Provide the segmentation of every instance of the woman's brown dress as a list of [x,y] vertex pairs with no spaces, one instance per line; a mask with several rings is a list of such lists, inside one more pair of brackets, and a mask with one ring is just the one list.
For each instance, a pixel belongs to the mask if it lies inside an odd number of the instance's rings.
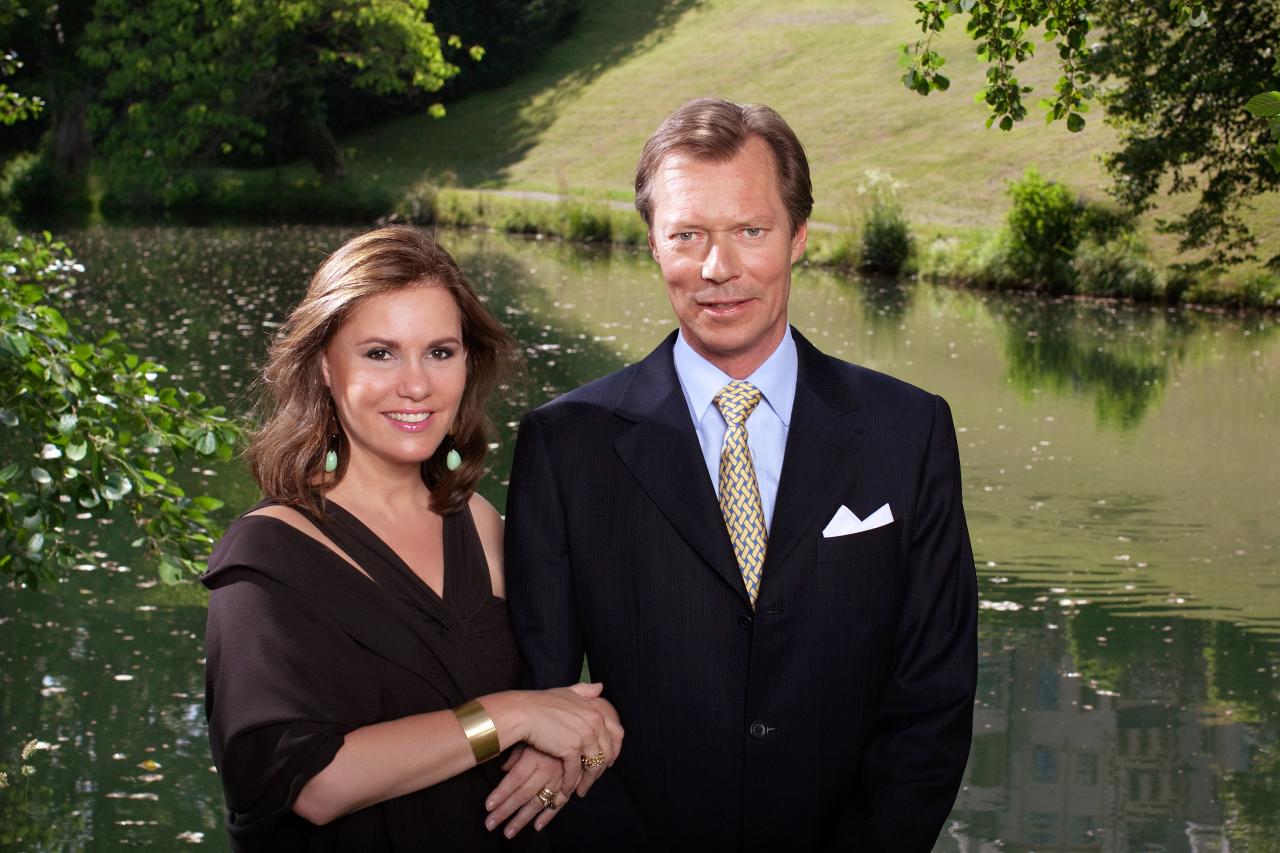
[[[507,849],[501,832],[486,832],[484,800],[503,775],[496,759],[434,786],[363,809],[319,827],[293,814],[292,806],[304,784],[329,764],[349,731],[370,724],[457,706],[469,698],[518,686],[520,662],[508,623],[505,601],[494,596],[487,564],[469,508],[444,517],[444,587],[442,599],[354,515],[329,501],[322,531],[370,575],[367,579],[327,547],[283,521],[265,516],[241,516],[217,545],[202,580],[211,591],[206,639],[206,709],[214,760],[220,775],[227,805],[226,824],[236,851],[461,851]],[[540,846],[541,837],[528,828],[516,838],[516,847]],[[426,747],[407,741],[405,750]]]

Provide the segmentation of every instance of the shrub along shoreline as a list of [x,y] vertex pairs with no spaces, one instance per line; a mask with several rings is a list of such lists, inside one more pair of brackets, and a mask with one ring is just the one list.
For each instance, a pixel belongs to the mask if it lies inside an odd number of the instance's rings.
[[[1280,273],[1165,267],[1152,258],[1137,231],[1134,220],[1117,209],[1080,200],[1064,185],[1044,179],[1032,169],[1009,186],[1010,208],[1004,227],[921,242],[898,201],[896,185],[887,175],[868,173],[861,207],[841,226],[816,224],[810,231],[806,261],[817,266],[897,276],[912,276],[975,289],[1031,291],[1054,297],[1071,296],[1126,299],[1139,302],[1280,310]],[[116,175],[103,187],[84,186],[82,204],[64,204],[61,210],[90,211],[112,220],[175,218],[187,221],[286,221],[306,223],[373,223],[397,219],[427,225],[491,228],[509,233],[546,235],[576,242],[644,246],[648,239],[642,222],[632,209],[564,192],[557,201],[491,191],[441,186],[426,178],[398,189],[388,180],[373,182],[352,177],[332,179],[281,170],[208,170],[191,170],[171,176],[163,186],[130,193]],[[0,214],[18,215],[31,210],[22,172],[10,167],[0,179]],[[44,183],[45,175],[32,174],[32,183]]]

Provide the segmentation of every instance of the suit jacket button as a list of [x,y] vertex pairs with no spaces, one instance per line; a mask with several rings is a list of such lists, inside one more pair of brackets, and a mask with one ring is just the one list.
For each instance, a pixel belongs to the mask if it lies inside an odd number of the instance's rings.
[[738,624],[745,629],[750,629],[753,624],[753,617],[747,614],[741,614],[738,619]]
[[749,733],[751,737],[757,740],[763,740],[767,735],[769,731],[767,724],[762,721],[754,721],[749,728]]

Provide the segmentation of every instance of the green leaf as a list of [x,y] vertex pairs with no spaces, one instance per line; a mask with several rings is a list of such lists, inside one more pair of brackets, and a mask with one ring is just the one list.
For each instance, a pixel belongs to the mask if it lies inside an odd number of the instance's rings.
[[1258,94],[1253,97],[1246,103],[1245,108],[1253,115],[1257,117],[1267,117],[1280,116],[1280,92],[1271,91]]
[[30,471],[31,476],[35,482],[41,485],[47,485],[52,482],[52,477],[47,470],[41,467],[33,467]]
[[0,409],[0,423],[7,427],[16,427],[19,423],[19,419],[15,413],[7,409]]
[[935,74],[933,78],[933,85],[937,90],[945,91],[949,89],[950,85],[950,79],[940,74]]
[[1273,150],[1269,150],[1266,155],[1269,162],[1275,171],[1280,172],[1280,143]]
[[213,511],[219,509],[225,505],[223,501],[209,496],[197,496],[191,500],[196,506],[205,511]]
[[999,126],[1002,131],[1010,131],[1013,126],[1013,120],[1011,116],[1006,115],[1000,119]]
[[67,435],[74,431],[78,423],[78,416],[72,413],[62,414],[59,420],[58,428],[58,432],[64,435]]
[[61,458],[63,454],[60,448],[50,443],[47,443],[42,446],[40,454],[41,458],[47,460],[51,460]]
[[98,506],[101,502],[101,498],[98,491],[92,488],[88,488],[86,492],[81,494],[77,500],[80,506],[87,509],[91,509]]
[[88,447],[87,443],[80,442],[67,444],[66,455],[68,459],[73,462],[78,462],[84,459],[87,454]]
[[200,435],[195,444],[195,449],[202,455],[210,455],[214,453],[217,448],[217,440],[214,432],[208,431]]
[[161,581],[168,585],[173,585],[178,583],[183,579],[184,573],[183,567],[179,564],[171,557],[166,555],[160,559],[158,570]]
[[17,475],[21,467],[18,463],[11,463],[0,470],[0,482],[7,482]]
[[1067,119],[1067,126],[1069,131],[1074,133],[1082,131],[1086,124],[1085,118],[1077,113],[1071,113]]
[[102,495],[109,501],[117,501],[122,499],[133,490],[133,484],[128,478],[117,472],[113,472],[104,478],[102,488]]
[[35,532],[27,542],[26,555],[38,555],[42,550],[45,543],[45,538],[44,534],[40,532]]

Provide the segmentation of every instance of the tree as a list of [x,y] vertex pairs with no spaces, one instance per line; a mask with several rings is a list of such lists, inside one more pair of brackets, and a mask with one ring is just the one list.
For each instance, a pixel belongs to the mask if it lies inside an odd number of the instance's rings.
[[[80,55],[102,78],[102,87],[91,114],[91,124],[101,136],[101,150],[108,158],[135,168],[208,164],[240,152],[258,156],[271,129],[290,131],[320,173],[330,177],[342,173],[342,156],[327,123],[328,91],[339,85],[380,95],[410,91],[436,92],[459,68],[445,59],[440,39],[426,16],[428,0],[286,0],[270,3],[244,3],[237,0],[156,0],[142,5],[126,0],[97,0]],[[473,46],[470,55],[478,60],[483,50]],[[436,103],[432,114],[444,113]]]
[[0,252],[0,574],[31,585],[89,559],[82,530],[96,521],[124,513],[138,531],[133,543],[158,557],[161,577],[170,582],[199,569],[197,559],[213,542],[216,526],[210,515],[222,502],[208,496],[189,496],[174,479],[181,461],[202,457],[229,460],[242,431],[219,407],[209,407],[201,394],[159,382],[166,368],[130,352],[115,332],[89,341],[73,330],[54,305],[75,283],[74,274],[82,270],[62,245],[47,235],[21,238]]
[[950,87],[941,70],[945,60],[931,45],[952,15],[967,14],[966,34],[977,44],[979,57],[988,64],[987,81],[978,96],[990,109],[988,124],[1007,130],[1027,116],[1023,97],[1032,91],[1016,78],[1017,68],[1035,54],[1035,31],[1042,27],[1045,40],[1055,46],[1061,73],[1053,95],[1040,101],[1049,122],[1064,120],[1073,133],[1084,128],[1089,104],[1100,101],[1108,122],[1120,132],[1120,147],[1105,157],[1114,196],[1134,213],[1150,210],[1161,193],[1197,193],[1191,210],[1179,217],[1157,220],[1157,228],[1180,235],[1180,250],[1201,253],[1204,263],[1232,263],[1254,257],[1255,242],[1241,214],[1251,198],[1280,186],[1280,171],[1266,168],[1267,128],[1252,120],[1244,105],[1278,75],[1274,53],[1280,46],[1280,3],[1275,0],[1156,0],[1139,4],[1124,0],[916,0],[915,5],[924,38],[903,47],[904,85],[923,95]]

